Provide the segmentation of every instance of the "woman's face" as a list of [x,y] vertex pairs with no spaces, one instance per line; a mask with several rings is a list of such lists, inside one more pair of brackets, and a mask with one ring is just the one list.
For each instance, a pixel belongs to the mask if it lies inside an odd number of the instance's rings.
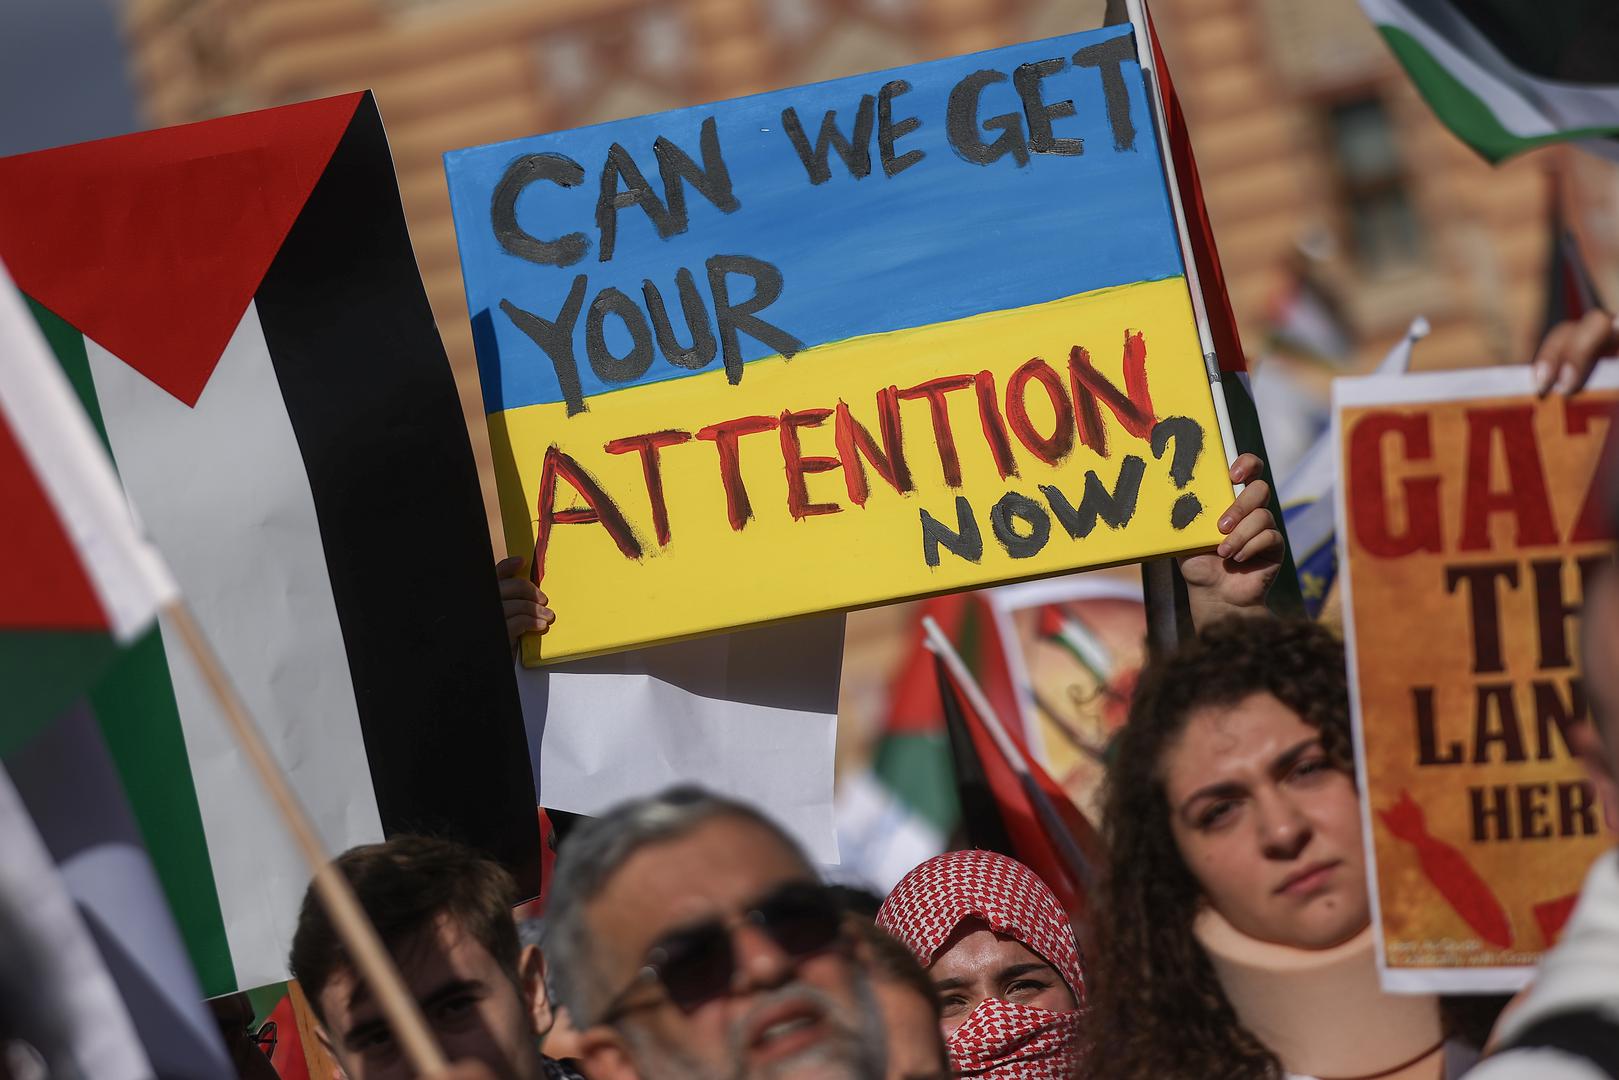
[[1271,694],[1260,692],[1232,706],[1209,707],[1192,712],[1180,737],[1169,745],[1160,762],[1173,833],[1181,855],[1215,910],[1240,931],[1256,939],[1307,949],[1327,948],[1347,940],[1369,924],[1369,908],[1357,795],[1351,777],[1337,767],[1321,745],[1318,732]]
[[995,932],[979,919],[966,919],[961,924],[936,955],[928,970],[942,1005],[941,1027],[947,1036],[960,1026],[983,1000],[991,998],[1035,1006],[1055,1012],[1070,1012],[1077,1009],[1076,997],[1055,969],[1038,955],[1012,937]]

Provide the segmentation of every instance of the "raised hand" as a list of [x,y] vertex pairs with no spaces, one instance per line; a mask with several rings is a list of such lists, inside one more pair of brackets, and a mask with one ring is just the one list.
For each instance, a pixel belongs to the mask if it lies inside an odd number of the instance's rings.
[[1241,454],[1230,467],[1231,482],[1248,484],[1233,504],[1223,512],[1217,525],[1225,537],[1214,552],[1182,556],[1179,569],[1186,583],[1194,625],[1202,626],[1222,616],[1266,614],[1265,597],[1281,566],[1286,544],[1268,507],[1271,489],[1262,478],[1263,464],[1254,454]]
[[510,646],[515,647],[522,635],[529,632],[545,633],[556,618],[555,614],[548,606],[548,597],[522,574],[525,559],[513,555],[497,563],[496,571]]

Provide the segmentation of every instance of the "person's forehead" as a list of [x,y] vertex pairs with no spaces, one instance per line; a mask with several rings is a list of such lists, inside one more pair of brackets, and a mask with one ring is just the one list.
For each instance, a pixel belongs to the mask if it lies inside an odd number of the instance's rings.
[[628,858],[589,906],[592,922],[602,927],[604,938],[618,944],[638,943],[629,951],[639,956],[640,943],[649,943],[668,927],[712,916],[729,914],[756,900],[784,881],[812,878],[813,873],[796,851],[770,830],[745,818],[726,816],[706,820],[679,838],[647,844]]
[[1256,693],[1230,705],[1208,706],[1193,710],[1179,736],[1167,745],[1159,764],[1167,789],[1190,790],[1226,779],[1237,779],[1268,767],[1276,756],[1319,733],[1286,705],[1269,693]]
[[1031,962],[1047,963],[1044,958],[1013,937],[979,924],[953,937],[935,956],[928,973],[936,980],[950,978],[988,975],[1012,965]]
[[[446,913],[435,917],[431,923],[402,940],[390,950],[408,990],[419,999],[447,983],[459,980],[475,980],[498,986],[499,965],[487,948],[454,917]],[[376,1006],[370,994],[361,991],[358,977],[351,967],[343,966],[336,970],[321,991],[323,1010],[331,1025],[338,1030],[376,1012]]]

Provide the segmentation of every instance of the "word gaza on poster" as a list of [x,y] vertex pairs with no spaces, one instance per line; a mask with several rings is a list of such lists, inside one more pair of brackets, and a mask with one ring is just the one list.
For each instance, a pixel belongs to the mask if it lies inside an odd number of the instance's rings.
[[1211,546],[1231,488],[1133,36],[1113,28],[752,97],[453,152],[446,163],[509,550],[534,552],[532,570],[560,616],[543,643],[549,661],[794,616]]
[[1525,984],[1539,955],[1555,943],[1591,862],[1613,843],[1603,832],[1600,807],[1570,746],[1570,731],[1589,718],[1580,669],[1578,618],[1583,592],[1608,551],[1601,462],[1614,434],[1612,419],[1619,397],[1619,366],[1604,366],[1580,396],[1535,399],[1526,367],[1337,380],[1334,387],[1335,435],[1340,457],[1339,543],[1365,821],[1384,984],[1390,990],[1505,990]]

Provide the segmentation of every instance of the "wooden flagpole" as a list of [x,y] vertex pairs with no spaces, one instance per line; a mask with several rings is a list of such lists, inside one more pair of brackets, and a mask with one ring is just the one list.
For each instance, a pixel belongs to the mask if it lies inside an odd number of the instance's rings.
[[416,1073],[439,1073],[447,1066],[445,1059],[414,1000],[348,882],[327,858],[321,839],[190,610],[183,599],[175,599],[162,608],[200,669],[213,696],[223,711],[239,745],[265,787],[310,869],[313,887],[361,977],[370,988]]

